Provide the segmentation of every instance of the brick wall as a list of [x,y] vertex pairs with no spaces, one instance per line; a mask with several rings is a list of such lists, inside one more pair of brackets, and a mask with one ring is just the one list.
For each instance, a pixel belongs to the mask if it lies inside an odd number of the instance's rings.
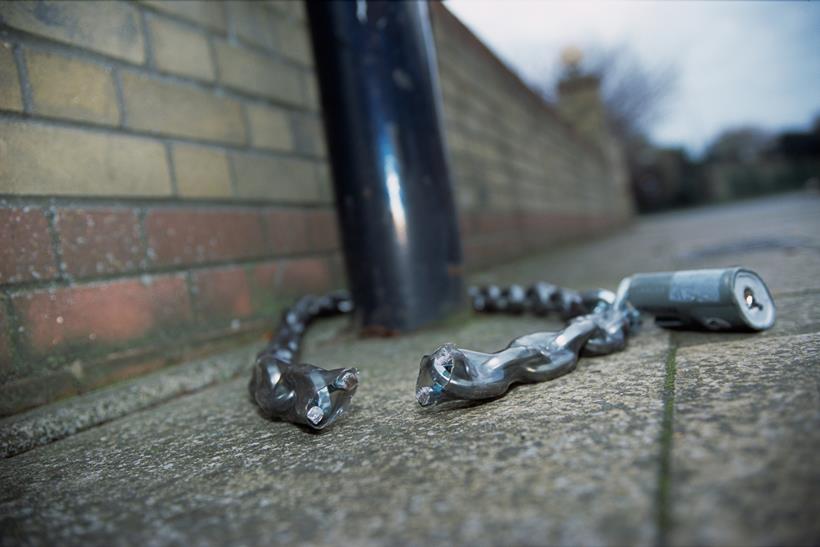
[[[272,325],[271,318],[295,295],[344,285],[315,73],[303,5],[295,0],[232,2],[146,0],[141,2],[0,2],[0,415],[6,415],[137,375],[259,335]],[[625,218],[607,151],[582,137],[511,74],[489,51],[440,5],[433,4],[449,143],[469,267],[477,268],[570,238],[599,231]]]
[[2,2],[0,10],[0,414],[7,414],[152,370],[185,357],[214,349],[215,340],[258,335],[285,301],[305,290],[323,291],[343,284],[328,167],[304,8],[300,2]]
[[603,232],[628,220],[632,211],[625,170],[618,145],[600,122],[595,130],[589,131],[591,113],[603,114],[598,95],[585,88],[571,100],[584,117],[562,116],[557,108],[547,104],[504,65],[457,19],[439,3],[431,3],[431,10],[437,47],[447,138],[460,216],[467,267],[482,267],[569,240]]

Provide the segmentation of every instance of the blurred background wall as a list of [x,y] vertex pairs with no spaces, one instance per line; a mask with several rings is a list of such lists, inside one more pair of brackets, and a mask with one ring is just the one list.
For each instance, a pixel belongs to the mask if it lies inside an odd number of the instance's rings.
[[462,237],[467,265],[473,268],[524,255],[531,251],[597,233],[625,222],[632,213],[632,203],[620,148],[607,127],[596,78],[570,75],[566,78],[557,104],[551,105],[527,86],[456,18],[440,4],[432,2],[431,9],[438,54],[446,133],[457,202],[461,215]]
[[[261,2],[3,2],[0,6],[0,384],[0,415],[6,415],[137,375],[259,335],[270,326],[272,318],[294,295],[344,286],[329,170],[304,6],[300,2],[281,0]],[[431,6],[438,49],[448,142],[468,267],[473,269],[624,224],[633,214],[624,162],[604,120],[595,77],[569,77],[555,107],[530,90],[441,4]]]

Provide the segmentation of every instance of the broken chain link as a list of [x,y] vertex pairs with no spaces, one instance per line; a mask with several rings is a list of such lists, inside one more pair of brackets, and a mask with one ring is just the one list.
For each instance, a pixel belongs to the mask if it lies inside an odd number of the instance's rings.
[[265,348],[257,355],[249,388],[251,396],[265,415],[317,429],[322,429],[332,424],[346,411],[357,388],[359,379],[357,368],[343,368],[328,370],[306,363],[297,363],[302,339],[310,323],[318,318],[351,313],[354,307],[352,299],[347,292],[341,291],[318,297],[310,295],[301,297],[289,308],[284,311],[275,336]]

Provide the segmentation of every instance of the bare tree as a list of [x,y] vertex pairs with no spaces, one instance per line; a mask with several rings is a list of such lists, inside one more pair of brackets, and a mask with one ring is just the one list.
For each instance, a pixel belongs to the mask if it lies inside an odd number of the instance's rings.
[[677,85],[676,71],[673,66],[647,67],[626,45],[609,48],[591,46],[582,51],[571,46],[562,52],[563,70],[555,71],[554,75],[534,84],[546,99],[553,102],[557,99],[556,91],[559,81],[573,75],[595,75],[600,79],[602,99],[613,131],[622,139],[644,139],[652,125],[662,116],[667,102],[672,96]]
[[602,98],[613,130],[623,138],[645,137],[652,125],[662,116],[667,102],[672,96],[677,85],[676,71],[673,66],[650,67],[643,64],[631,50],[624,46],[606,50],[593,51],[587,55],[587,70],[591,73],[598,75],[601,80]]

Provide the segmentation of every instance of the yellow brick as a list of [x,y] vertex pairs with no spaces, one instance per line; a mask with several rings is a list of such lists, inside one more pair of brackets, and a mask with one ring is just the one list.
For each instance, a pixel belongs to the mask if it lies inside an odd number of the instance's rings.
[[117,105],[116,94],[110,69],[88,62],[48,52],[25,50],[25,57],[29,79],[32,89],[33,111],[42,115],[115,125],[119,122],[119,109]]
[[255,105],[249,105],[248,110],[248,119],[250,127],[252,144],[256,147],[283,150],[293,150],[293,141],[288,113],[284,110]]
[[9,26],[62,42],[89,49],[99,53],[137,63],[143,63],[145,59],[143,38],[138,10],[133,6],[122,2],[100,1],[29,1],[9,2],[0,2],[0,17]]
[[311,66],[313,63],[313,56],[307,28],[305,24],[294,21],[282,20],[277,24],[278,38],[278,49],[285,56],[305,65]]
[[478,206],[478,191],[474,186],[464,183],[457,183],[455,189],[455,194],[456,202],[460,210],[466,210],[474,208]]
[[203,147],[180,144],[174,144],[173,149],[173,155],[178,193],[184,197],[231,197],[230,177],[227,156],[224,152]]
[[171,195],[171,187],[164,146],[150,139],[47,126],[26,122],[2,121],[0,125],[0,193],[41,195],[158,196]]
[[23,107],[19,80],[16,66],[12,50],[10,44],[0,42],[0,109],[18,111],[22,111]]
[[323,203],[333,203],[334,199],[334,194],[330,166],[324,162],[317,162],[315,165],[315,170],[319,189],[320,201]]
[[305,106],[313,110],[320,110],[320,94],[317,77],[310,73],[306,78],[305,97]]
[[160,71],[178,74],[208,81],[212,81],[215,75],[207,41],[205,34],[168,20],[150,16],[148,20],[148,27],[156,65]]
[[276,20],[274,14],[267,9],[262,3],[255,0],[250,1],[233,0],[225,4],[230,14],[233,30],[242,40],[260,47],[271,49],[276,47],[276,34],[275,30]]
[[244,124],[239,103],[234,100],[217,96],[190,86],[150,78],[125,71],[122,75],[122,84],[127,116],[126,123],[129,127],[157,133],[244,144],[245,138]]
[[304,153],[319,156],[325,156],[325,141],[323,129],[320,120],[316,117],[312,115],[294,115],[293,131],[297,150]]
[[234,153],[231,157],[236,177],[237,195],[243,198],[254,198],[285,202],[316,202],[321,200],[321,195],[317,181],[313,162],[292,158],[279,158],[260,155]]
[[277,60],[219,40],[215,44],[217,60],[221,81],[227,85],[246,92],[299,105],[303,104],[302,84],[300,71]]
[[285,16],[299,20],[304,20],[305,18],[304,2],[300,0],[268,0],[267,4],[280,12]]
[[226,30],[226,23],[223,2],[219,2],[210,0],[201,1],[193,0],[142,0],[145,4],[153,7],[158,10],[175,15],[201,25],[223,32]]

